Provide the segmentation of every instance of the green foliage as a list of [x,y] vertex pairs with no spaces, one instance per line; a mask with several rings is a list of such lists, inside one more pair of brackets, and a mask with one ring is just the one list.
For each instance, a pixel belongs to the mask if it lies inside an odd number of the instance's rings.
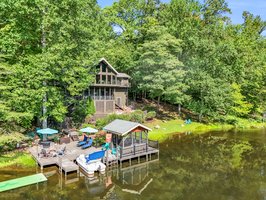
[[231,93],[233,103],[230,109],[231,113],[236,116],[243,117],[247,116],[247,115],[252,107],[252,105],[244,100],[245,98],[241,93],[240,86],[235,83],[234,83],[231,85],[232,89],[232,95]]
[[13,166],[18,166],[26,168],[33,167],[37,164],[36,163],[30,154],[23,152],[19,152],[13,151],[13,152],[2,154],[0,156],[0,168],[12,167]]
[[97,120],[96,123],[96,127],[100,128],[99,129],[104,127],[104,126],[108,124],[116,119],[118,119],[130,121],[141,123],[145,122],[146,116],[143,111],[139,110],[135,110],[137,111],[127,114],[112,114],[108,115],[105,117]]
[[147,31],[146,38],[145,42],[138,48],[138,54],[139,56],[137,64],[136,71],[134,75],[135,81],[137,82],[138,86],[141,91],[149,91],[149,95],[153,98],[157,97],[159,102],[160,98],[164,98],[172,103],[183,103],[184,99],[186,99],[186,95],[184,93],[187,87],[183,82],[183,78],[186,72],[182,68],[184,64],[177,59],[181,51],[181,41],[177,39],[173,36],[168,33],[166,28],[161,26],[155,26]]
[[243,157],[243,154],[249,152],[253,150],[253,148],[249,142],[244,142],[240,143],[233,145],[232,150],[232,156],[231,163],[233,168],[239,168],[241,166],[241,162]]
[[155,118],[156,116],[156,112],[155,111],[151,111],[146,114],[146,119],[150,120],[151,119]]
[[73,112],[71,114],[73,117],[73,121],[76,123],[82,123],[86,116],[89,116],[94,114],[95,112],[95,108],[94,103],[92,99],[88,98],[89,99],[85,99],[77,101],[74,107],[73,108]]
[[[155,98],[174,104],[181,104],[199,115],[199,119],[224,120],[227,115],[249,118],[253,116],[260,116],[266,109],[266,39],[261,35],[265,28],[266,22],[259,17],[247,12],[243,13],[244,24],[233,25],[227,16],[231,12],[225,0],[209,0],[204,2],[193,0],[173,0],[168,3],[161,3],[157,0],[119,0],[111,6],[101,9],[95,0],[64,0],[60,1],[44,0],[2,0],[0,6],[0,127],[14,127],[20,126],[28,128],[33,121],[41,121],[47,118],[57,122],[62,122],[66,116],[73,117],[75,122],[80,123],[86,115],[93,114],[95,110],[91,102],[87,104],[83,99],[83,93],[95,79],[94,67],[100,57],[106,57],[119,71],[128,73],[132,78],[132,86],[130,92],[136,97],[144,94],[144,97]],[[131,119],[142,122],[143,116],[135,113]]]
[[14,150],[17,146],[17,144],[24,141],[28,141],[30,139],[26,137],[22,134],[18,133],[13,133],[11,134],[1,134],[0,137],[0,152],[4,152]]
[[137,110],[131,113],[130,114],[130,121],[141,123],[142,123],[144,122],[146,117],[143,111],[139,110]]

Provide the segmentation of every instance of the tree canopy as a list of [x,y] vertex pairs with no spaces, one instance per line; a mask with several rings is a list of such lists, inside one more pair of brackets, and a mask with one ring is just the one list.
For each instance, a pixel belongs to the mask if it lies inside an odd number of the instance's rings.
[[94,80],[94,67],[100,58],[104,57],[120,71],[128,73],[132,78],[132,87],[130,92],[147,94],[147,98],[156,98],[158,102],[163,101],[173,104],[179,104],[196,113],[201,117],[207,117],[212,120],[220,120],[226,116],[247,117],[259,117],[266,109],[266,40],[263,34],[266,27],[266,22],[249,12],[243,12],[244,23],[240,24],[233,24],[227,14],[231,12],[226,0],[207,0],[203,2],[195,0],[172,0],[168,3],[163,3],[158,0],[119,0],[111,6],[101,9],[96,0],[63,0],[59,1],[45,0],[2,0],[0,4],[0,110],[0,120],[1,126],[8,124],[30,127],[33,122],[43,121],[47,118],[56,122],[62,122],[66,116],[76,115],[78,110],[91,103],[84,101],[80,101],[84,91]]

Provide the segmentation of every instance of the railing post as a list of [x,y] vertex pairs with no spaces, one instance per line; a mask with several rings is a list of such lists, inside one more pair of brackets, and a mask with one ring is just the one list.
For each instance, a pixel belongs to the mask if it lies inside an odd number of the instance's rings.
[[135,156],[135,145],[133,146],[134,154]]

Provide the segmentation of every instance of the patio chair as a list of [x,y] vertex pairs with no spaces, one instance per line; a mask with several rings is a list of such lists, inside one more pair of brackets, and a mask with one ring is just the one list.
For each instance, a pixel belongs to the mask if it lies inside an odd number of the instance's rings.
[[88,139],[88,138],[85,134],[84,137],[83,141],[79,141],[77,144],[78,147],[86,144]]
[[102,150],[109,150],[110,148],[110,143],[104,143],[106,144],[102,145]]
[[41,152],[37,155],[40,157],[49,157],[50,156],[47,150],[43,148],[42,150],[41,148]]
[[66,150],[66,146],[65,146],[60,150],[58,151],[58,155],[64,155]]
[[82,146],[82,149],[85,149],[91,146],[92,146],[93,140],[94,139],[89,139],[89,140],[86,144]]

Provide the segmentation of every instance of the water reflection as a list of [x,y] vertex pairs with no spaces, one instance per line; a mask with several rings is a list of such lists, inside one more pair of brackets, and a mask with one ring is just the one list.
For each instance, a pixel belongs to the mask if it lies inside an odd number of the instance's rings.
[[[203,200],[259,200],[266,199],[266,132],[253,131],[252,133],[234,133],[230,132],[210,133],[202,135],[179,135],[173,137],[164,143],[160,145],[160,161],[144,163],[126,168],[110,170],[104,176],[98,175],[91,178],[84,176],[77,176],[76,173],[70,174],[66,178],[57,173],[57,168],[51,167],[44,170],[48,177],[48,182],[30,186],[11,191],[0,193],[0,199],[39,199],[43,200],[60,199],[68,200],[97,199],[110,199],[114,200],[123,199],[165,200],[166,199],[181,200],[185,199],[194,200],[202,199]],[[6,171],[0,171],[0,180],[20,177],[35,173],[35,168],[24,172],[17,169],[13,169]]]

